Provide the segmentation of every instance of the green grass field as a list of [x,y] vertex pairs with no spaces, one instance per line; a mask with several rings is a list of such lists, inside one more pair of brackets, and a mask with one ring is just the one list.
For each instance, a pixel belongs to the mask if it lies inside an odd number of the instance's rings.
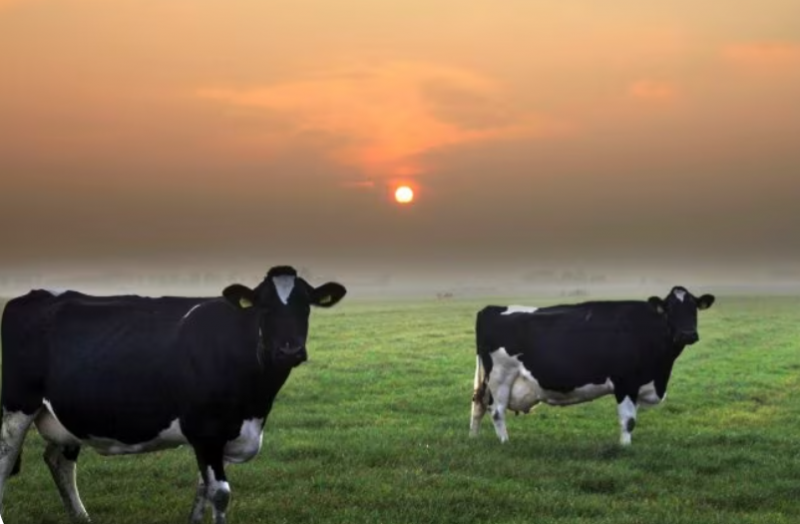
[[[713,308],[700,314],[700,343],[688,349],[676,364],[665,404],[640,411],[631,449],[617,447],[619,432],[613,396],[566,408],[540,406],[531,415],[508,416],[510,443],[500,446],[488,415],[478,439],[467,438],[475,358],[473,331],[475,311],[487,302],[507,303],[509,299],[381,304],[345,302],[335,310],[314,312],[308,362],[294,373],[280,395],[267,425],[262,453],[251,463],[227,468],[233,494],[229,515],[230,524],[280,523],[462,523],[617,523],[800,523],[800,359],[800,298],[719,297]],[[84,503],[96,523],[184,523],[188,518],[197,473],[190,449],[184,448],[150,455],[104,458],[85,448],[80,458],[78,480]],[[22,474],[7,484],[4,519],[7,524],[67,523],[59,497],[41,458],[43,443],[34,430],[25,444]],[[515,303],[546,304],[555,300],[515,299]]]

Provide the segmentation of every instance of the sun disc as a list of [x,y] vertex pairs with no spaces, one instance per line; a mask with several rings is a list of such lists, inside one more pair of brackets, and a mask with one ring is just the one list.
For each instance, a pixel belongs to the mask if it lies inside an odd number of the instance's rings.
[[412,202],[414,198],[414,192],[410,187],[406,186],[401,186],[396,189],[395,194],[395,200],[399,203],[403,204]]

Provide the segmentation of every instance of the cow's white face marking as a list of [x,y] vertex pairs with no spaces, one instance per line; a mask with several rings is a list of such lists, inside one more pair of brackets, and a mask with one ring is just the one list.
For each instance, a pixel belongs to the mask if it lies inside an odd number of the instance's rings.
[[224,458],[227,462],[234,463],[240,463],[248,461],[256,456],[262,447],[263,429],[264,418],[256,418],[247,420],[242,423],[239,436],[235,439],[228,442],[225,447],[224,452]]
[[277,293],[280,299],[284,304],[288,304],[288,299],[292,292],[295,284],[295,277],[290,275],[279,275],[281,276],[276,276],[272,279]]
[[680,289],[677,289],[673,292],[675,296],[680,302],[683,302],[686,294],[686,291]]
[[527,314],[533,313],[540,308],[520,305],[509,305],[506,309],[501,315],[509,315],[517,313],[529,313]]
[[181,430],[178,419],[173,420],[168,427],[163,430],[153,439],[146,442],[131,444],[122,443],[110,438],[91,436],[84,440],[79,439],[66,428],[58,419],[49,400],[44,399],[44,404],[47,409],[40,412],[35,421],[36,426],[40,434],[48,441],[61,445],[85,445],[93,448],[101,455],[117,455],[134,454],[178,447],[187,443],[187,439]]
[[67,289],[63,289],[53,288],[54,289],[49,288],[48,289],[44,289],[44,291],[48,292],[50,294],[54,297],[57,297],[67,292],[68,291]]
[[658,404],[663,401],[666,396],[666,393],[663,397],[659,397],[657,393],[655,388],[654,381],[649,382],[640,387],[637,400],[641,404],[646,406]]
[[192,308],[188,310],[188,312],[184,315],[183,320],[187,319],[194,311],[202,305],[203,304],[197,304],[192,307]]

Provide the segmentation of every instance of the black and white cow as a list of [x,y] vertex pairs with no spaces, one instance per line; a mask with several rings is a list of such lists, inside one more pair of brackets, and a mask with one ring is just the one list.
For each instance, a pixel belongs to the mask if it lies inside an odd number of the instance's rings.
[[346,295],[345,287],[332,281],[314,289],[289,266],[275,266],[254,290],[235,283],[224,289],[222,296],[206,298],[117,296],[97,297],[71,292],[57,295],[38,289],[8,302],[2,318],[2,422],[0,444],[0,502],[7,477],[20,469],[19,456],[26,432],[33,423],[48,443],[44,456],[68,512],[79,520],[90,521],[76,487],[76,462],[81,446],[89,446],[103,455],[137,454],[188,445],[192,447],[201,473],[190,519],[192,523],[202,522],[206,505],[211,505],[215,524],[225,524],[230,492],[224,469],[226,464],[245,462],[255,457],[261,449],[263,428],[277,394],[293,369],[307,359],[306,344],[311,306],[331,307]]
[[708,294],[696,297],[683,287],[677,286],[672,289],[666,298],[651,297],[646,301],[595,301],[539,308],[520,306],[487,306],[478,313],[476,323],[477,354],[470,431],[472,437],[478,434],[481,420],[488,409],[491,413],[496,433],[502,443],[508,440],[505,418],[506,410],[527,413],[539,403],[564,406],[591,401],[613,393],[617,402],[622,445],[630,445],[638,407],[658,404],[664,399],[674,363],[685,347],[698,342],[697,311],[710,308],[716,297]]

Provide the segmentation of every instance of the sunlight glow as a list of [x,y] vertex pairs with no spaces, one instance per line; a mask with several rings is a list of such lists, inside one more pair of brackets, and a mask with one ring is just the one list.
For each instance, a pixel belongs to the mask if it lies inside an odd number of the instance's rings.
[[396,189],[395,194],[395,199],[398,203],[405,204],[412,202],[414,198],[414,192],[410,187],[406,186],[401,186]]

